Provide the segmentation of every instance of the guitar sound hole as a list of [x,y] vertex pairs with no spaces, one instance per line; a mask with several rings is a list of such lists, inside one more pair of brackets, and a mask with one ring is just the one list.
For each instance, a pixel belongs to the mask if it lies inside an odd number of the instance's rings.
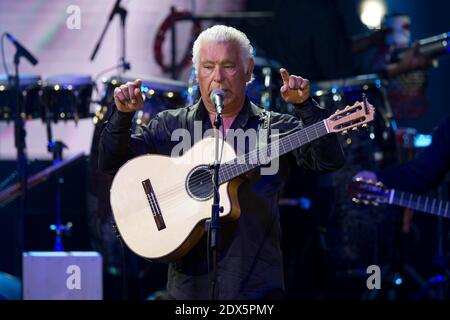
[[202,201],[211,198],[213,194],[213,190],[212,175],[208,167],[209,166],[200,166],[193,169],[189,174],[187,178],[186,187],[188,194],[194,199]]

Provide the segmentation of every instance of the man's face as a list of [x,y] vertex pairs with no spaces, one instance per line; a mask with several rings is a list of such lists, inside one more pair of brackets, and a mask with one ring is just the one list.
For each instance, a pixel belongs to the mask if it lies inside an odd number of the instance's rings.
[[219,88],[225,92],[224,109],[224,115],[228,114],[241,108],[245,99],[246,83],[250,78],[253,68],[253,61],[245,62],[249,65],[246,73],[243,63],[240,56],[240,49],[238,44],[234,42],[225,42],[221,43],[207,42],[202,44],[199,54],[198,78],[202,99],[209,111],[214,111],[214,104],[210,101],[209,96],[212,90]]

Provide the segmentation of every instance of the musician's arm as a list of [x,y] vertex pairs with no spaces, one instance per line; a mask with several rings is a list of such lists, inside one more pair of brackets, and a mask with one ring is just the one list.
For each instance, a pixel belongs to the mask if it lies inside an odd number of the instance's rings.
[[408,49],[400,60],[401,61],[389,63],[382,69],[377,71],[380,77],[383,78],[390,79],[398,77],[398,76],[412,71],[421,70],[425,70],[432,66],[432,59],[420,54],[420,48],[418,42],[414,46]]
[[[328,172],[336,170],[343,166],[345,161],[343,152],[339,142],[335,134],[328,134],[308,144],[293,151],[292,153],[295,157],[298,165],[315,171]],[[300,128],[308,126],[327,118],[328,114],[326,110],[320,109],[315,101],[311,97],[302,104],[294,106],[294,114],[290,115],[281,115],[276,120],[272,127],[279,129],[281,133],[288,131],[287,128]]]
[[423,150],[423,152],[414,159],[401,165],[376,172],[377,178],[390,188],[393,188],[416,193],[423,193],[428,191],[440,184],[445,177],[446,173],[450,171],[450,140],[450,118],[447,118],[437,129],[433,135],[433,140],[430,146]]
[[101,133],[99,144],[99,170],[104,173],[109,174],[115,174],[120,167],[127,161],[136,156],[144,154],[157,152],[154,136],[158,133],[159,123],[159,117],[154,117],[147,127],[141,129],[139,133],[135,135],[131,135],[131,128],[134,112],[126,113],[115,110],[109,120],[105,122],[104,127]]

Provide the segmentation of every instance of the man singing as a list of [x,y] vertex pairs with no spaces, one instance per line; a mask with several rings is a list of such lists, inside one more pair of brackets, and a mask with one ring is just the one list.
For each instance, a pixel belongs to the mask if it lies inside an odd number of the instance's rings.
[[[259,130],[266,119],[270,119],[270,131],[276,131],[280,137],[315,123],[325,118],[327,114],[311,99],[309,81],[299,76],[290,75],[286,69],[280,69],[283,82],[280,92],[285,101],[295,106],[295,116],[270,112],[270,118],[263,109],[251,103],[246,95],[246,85],[251,79],[254,64],[253,49],[246,35],[231,27],[216,25],[202,32],[193,45],[193,61],[197,74],[201,95],[199,101],[193,105],[159,113],[137,135],[129,136],[133,113],[143,105],[140,79],[117,88],[114,92],[116,110],[104,127],[100,140],[99,167],[104,173],[113,174],[128,160],[139,155],[151,153],[169,155],[177,142],[171,139],[174,130],[182,128],[194,136],[194,122],[201,121],[203,134],[212,128],[216,112],[215,104],[210,99],[210,93],[216,88],[224,91],[223,123],[226,141],[229,130]],[[286,177],[285,155],[280,158],[279,170],[273,175],[264,175],[257,169],[241,176],[242,180],[237,195],[241,211],[240,218],[234,221],[221,223],[217,251],[217,272],[216,295],[218,299],[283,299],[284,287],[278,202],[279,192]],[[183,258],[169,264],[167,291],[173,299],[209,299],[209,291],[206,237],[203,237]],[[291,152],[300,167],[322,172],[329,172],[340,168],[344,162],[343,153],[336,137],[331,133]],[[249,152],[257,146],[248,144],[245,151]]]

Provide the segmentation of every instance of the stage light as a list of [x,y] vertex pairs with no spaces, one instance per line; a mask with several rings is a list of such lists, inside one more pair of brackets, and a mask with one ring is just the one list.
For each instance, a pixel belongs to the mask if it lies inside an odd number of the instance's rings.
[[418,134],[414,136],[414,145],[416,148],[420,148],[427,147],[431,144],[432,140],[432,135],[420,134]]
[[384,1],[376,0],[366,0],[361,3],[360,18],[363,23],[370,29],[379,28],[383,17],[386,13],[386,9]]

